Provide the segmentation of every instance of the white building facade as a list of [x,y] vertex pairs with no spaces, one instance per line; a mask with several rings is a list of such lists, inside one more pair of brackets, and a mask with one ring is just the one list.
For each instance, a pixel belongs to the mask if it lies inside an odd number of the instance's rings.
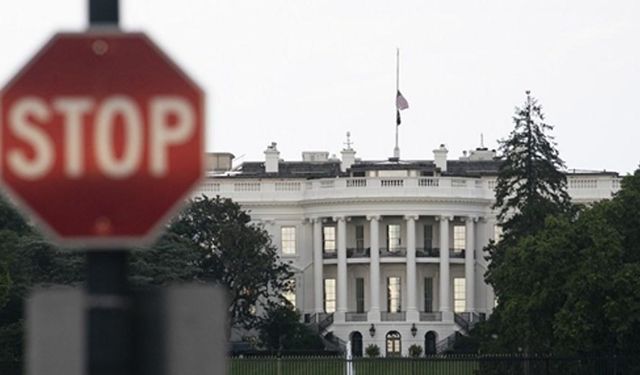
[[[496,301],[492,290],[484,281],[487,264],[483,248],[500,233],[492,206],[499,162],[491,150],[477,149],[456,160],[448,160],[444,145],[434,150],[433,160],[405,161],[394,159],[382,161],[363,161],[355,158],[355,151],[349,147],[342,151],[341,159],[330,159],[327,152],[304,152],[302,161],[281,161],[276,145],[272,143],[265,152],[265,161],[246,162],[229,172],[231,154],[215,154],[216,160],[229,158],[221,169],[216,163],[199,193],[231,198],[249,212],[254,221],[262,223],[279,249],[282,260],[290,264],[295,273],[295,292],[287,296],[310,322],[345,342],[350,341],[356,357],[370,344],[377,344],[383,356],[407,355],[409,346],[417,344],[428,354],[443,350],[456,330],[465,333],[471,325],[490,314]],[[574,172],[567,172],[569,192],[574,201],[586,203],[608,198],[619,189],[619,176],[612,172]]]

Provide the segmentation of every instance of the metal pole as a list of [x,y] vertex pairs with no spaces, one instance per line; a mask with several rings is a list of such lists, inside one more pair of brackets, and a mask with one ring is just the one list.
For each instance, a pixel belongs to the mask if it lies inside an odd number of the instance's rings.
[[123,250],[90,251],[87,255],[87,266],[88,274],[87,281],[88,303],[88,365],[89,375],[126,375],[131,374],[133,357],[132,316],[132,304],[127,279],[127,252]]
[[[133,328],[132,300],[127,279],[127,262],[128,252],[121,249],[91,251],[87,252],[87,267],[88,275],[87,279],[88,309],[88,342],[88,375],[131,375],[133,366]],[[118,27],[119,21],[119,0],[89,0],[89,27]]]
[[119,23],[119,0],[89,0],[89,22],[90,26],[113,26],[117,27]]
[[[397,48],[396,51],[396,114],[397,116],[399,110],[397,106],[397,97],[399,90],[399,48]],[[399,159],[400,155],[399,144],[399,126],[397,122],[396,121],[395,134],[395,139],[394,158],[395,158]]]

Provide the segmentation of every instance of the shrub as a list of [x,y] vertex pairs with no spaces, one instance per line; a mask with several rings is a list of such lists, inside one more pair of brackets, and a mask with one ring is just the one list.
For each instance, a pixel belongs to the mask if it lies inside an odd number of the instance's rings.
[[376,358],[380,356],[380,348],[375,344],[371,344],[366,347],[365,352],[366,356],[370,358]]
[[422,347],[418,345],[414,344],[409,347],[409,356],[413,358],[417,358],[421,356],[423,351]]

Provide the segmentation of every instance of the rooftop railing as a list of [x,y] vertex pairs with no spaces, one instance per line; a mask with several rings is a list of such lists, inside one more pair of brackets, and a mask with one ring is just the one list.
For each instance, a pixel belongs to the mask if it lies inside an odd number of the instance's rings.
[[[245,199],[276,200],[290,200],[325,199],[345,197],[356,197],[360,198],[395,195],[406,196],[426,196],[494,200],[495,178],[460,177],[429,177],[425,176],[407,177],[357,177],[327,178],[310,180],[296,179],[277,180],[273,179],[240,179],[211,176],[204,181],[196,195],[202,194],[227,196],[241,201]],[[612,193],[619,190],[619,178],[610,176],[593,177],[568,176],[568,186],[570,195],[579,200],[597,200],[611,197]]]

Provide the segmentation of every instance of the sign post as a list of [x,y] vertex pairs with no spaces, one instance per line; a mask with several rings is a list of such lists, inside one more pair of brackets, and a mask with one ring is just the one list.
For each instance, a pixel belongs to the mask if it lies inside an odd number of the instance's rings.
[[[127,277],[127,251],[122,249],[116,249],[109,251],[87,252],[87,290],[89,305],[87,324],[87,340],[88,348],[87,359],[88,375],[132,375],[134,367],[133,310],[133,305]],[[89,0],[89,20],[90,26],[100,26],[104,25],[118,27],[119,21],[119,0]]]

